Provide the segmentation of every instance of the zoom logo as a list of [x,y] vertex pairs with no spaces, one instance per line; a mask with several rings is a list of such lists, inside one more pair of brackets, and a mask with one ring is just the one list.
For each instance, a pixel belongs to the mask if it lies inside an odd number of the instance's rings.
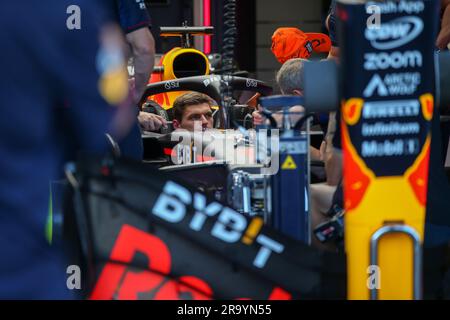
[[372,47],[381,50],[388,50],[398,48],[414,40],[423,30],[424,25],[422,20],[420,18],[412,16],[403,17],[397,18],[387,23],[381,24],[380,28],[367,28],[365,31],[365,38],[370,41]]
[[421,52],[417,50],[403,52],[397,51],[390,53],[383,52],[379,53],[367,53],[364,55],[365,61],[364,65],[364,69],[372,71],[377,70],[395,69],[410,68],[422,67],[423,61]]

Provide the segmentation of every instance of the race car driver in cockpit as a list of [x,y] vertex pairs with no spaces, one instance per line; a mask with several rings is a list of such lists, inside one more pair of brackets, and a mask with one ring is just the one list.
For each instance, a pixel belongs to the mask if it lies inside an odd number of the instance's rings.
[[213,112],[211,108],[214,104],[213,100],[204,94],[195,92],[190,92],[179,97],[175,100],[173,108],[174,116],[173,125],[175,129],[184,129],[192,132],[197,131],[205,131],[213,128]]

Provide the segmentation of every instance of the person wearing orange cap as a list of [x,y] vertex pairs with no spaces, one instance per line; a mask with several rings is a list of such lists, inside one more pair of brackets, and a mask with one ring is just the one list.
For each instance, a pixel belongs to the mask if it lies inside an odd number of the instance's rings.
[[[279,62],[283,64],[277,74],[277,82],[280,87],[282,94],[303,95],[303,65],[311,56],[313,52],[322,53],[328,53],[331,47],[331,40],[327,35],[320,33],[306,33],[299,29],[294,27],[281,27],[276,30],[272,36],[272,43],[271,50]],[[294,114],[290,117],[294,123],[299,119],[298,114],[305,112],[303,106],[294,106],[289,110]],[[257,110],[252,113],[254,126],[264,123],[264,118]],[[313,160],[320,160],[320,152],[315,148],[311,147],[311,155]]]
[[[304,62],[311,56],[312,52],[324,53],[328,53],[331,47],[331,40],[327,35],[320,33],[305,33],[299,29],[294,27],[281,27],[276,30],[272,36],[272,43],[271,50],[279,62],[283,64],[277,74],[277,82],[280,87],[282,94],[303,95],[303,68]],[[264,120],[262,116],[257,110],[252,113],[254,126],[261,124]],[[294,113],[299,112],[299,110],[303,111],[303,107],[298,106],[290,109]]]
[[[305,33],[297,28],[279,28],[274,33],[272,37],[272,45],[271,49],[277,60],[283,64],[277,75],[277,81],[283,94],[303,95],[304,80],[302,75],[304,63],[310,58],[313,52],[330,54],[335,43],[329,36],[321,33]],[[339,162],[334,163],[330,161],[333,148],[329,140],[333,135],[327,132],[326,137],[322,143],[319,150],[310,146],[311,159],[324,161],[326,170],[327,179],[326,183],[314,184],[311,185],[311,195],[312,199],[311,208],[312,226],[314,227],[324,221],[325,217],[323,213],[327,212],[331,206],[336,187],[340,180],[342,169],[341,171]],[[254,112],[254,122],[258,122],[262,116]],[[319,243],[313,238],[313,244],[319,246]],[[296,83],[296,91],[291,88],[294,83]],[[304,108],[296,105],[291,110],[298,108]],[[327,131],[334,131],[330,125]]]
[[296,58],[309,59],[313,52],[322,53],[329,53],[331,46],[331,40],[327,35],[320,33],[305,33],[298,28],[290,27],[277,28],[272,37],[272,43],[271,50],[279,62],[283,64],[290,59]]

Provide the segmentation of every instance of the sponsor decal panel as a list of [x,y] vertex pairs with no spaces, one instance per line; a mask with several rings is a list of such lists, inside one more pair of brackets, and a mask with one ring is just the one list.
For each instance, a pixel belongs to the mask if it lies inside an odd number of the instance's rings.
[[[285,276],[276,271],[282,266],[286,270],[307,270],[316,276],[313,270],[289,259],[292,252],[299,252],[296,242],[282,236],[265,225],[261,217],[250,217],[243,215],[196,190],[171,180],[161,181],[162,177],[157,177],[156,189],[146,189],[146,195],[153,200],[144,205],[147,209],[141,211],[142,203],[136,207],[125,205],[119,199],[117,208],[110,200],[106,201],[108,210],[124,210],[133,214],[122,212],[116,222],[95,224],[97,213],[92,213],[91,220],[99,233],[106,231],[109,236],[96,241],[96,254],[101,256],[97,262],[96,280],[89,298],[96,300],[112,299],[199,300],[207,300],[227,297],[227,299],[252,299],[285,300],[299,297],[299,292],[312,295],[318,282],[314,280],[309,284],[305,284],[305,280],[291,279],[287,272]],[[96,194],[95,206],[97,211],[103,194]],[[148,228],[137,220],[151,221]],[[127,181],[126,188],[134,186]],[[145,190],[134,189],[137,193]],[[102,217],[109,212],[101,212]],[[223,279],[230,279],[225,284]],[[226,252],[232,253],[227,257]]]
[[[352,276],[348,278],[349,299],[368,299],[369,291],[365,285],[367,267],[369,263],[369,245],[372,234],[388,221],[399,221],[412,227],[423,237],[423,225],[425,214],[431,122],[434,110],[435,75],[434,70],[434,41],[438,26],[433,23],[439,4],[437,0],[423,1],[388,1],[369,1],[362,5],[338,3],[338,11],[343,18],[342,29],[343,43],[358,43],[358,47],[352,46],[347,51],[344,45],[341,55],[343,69],[346,79],[352,79],[343,84],[344,99],[341,106],[341,121],[344,162],[344,197],[346,212],[346,249],[349,254],[348,271]],[[412,298],[412,278],[410,242],[393,236],[393,245],[384,247],[379,253],[381,261],[392,261],[393,257],[405,262],[401,266],[402,274],[395,270],[384,272],[379,297],[385,299]],[[375,28],[366,26],[367,8],[377,4],[380,14],[380,24]],[[383,272],[388,267],[382,265]]]

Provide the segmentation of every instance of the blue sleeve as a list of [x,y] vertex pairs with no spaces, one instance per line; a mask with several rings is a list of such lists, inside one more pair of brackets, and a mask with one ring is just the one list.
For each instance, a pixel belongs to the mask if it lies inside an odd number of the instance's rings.
[[329,23],[329,35],[333,46],[337,47],[338,45],[337,37],[336,22],[336,1],[333,0],[331,6],[330,5],[329,16],[330,14],[328,25]]
[[151,20],[144,0],[116,0],[118,8],[118,13],[120,24],[122,28],[125,33],[129,33],[142,28],[151,26]]

